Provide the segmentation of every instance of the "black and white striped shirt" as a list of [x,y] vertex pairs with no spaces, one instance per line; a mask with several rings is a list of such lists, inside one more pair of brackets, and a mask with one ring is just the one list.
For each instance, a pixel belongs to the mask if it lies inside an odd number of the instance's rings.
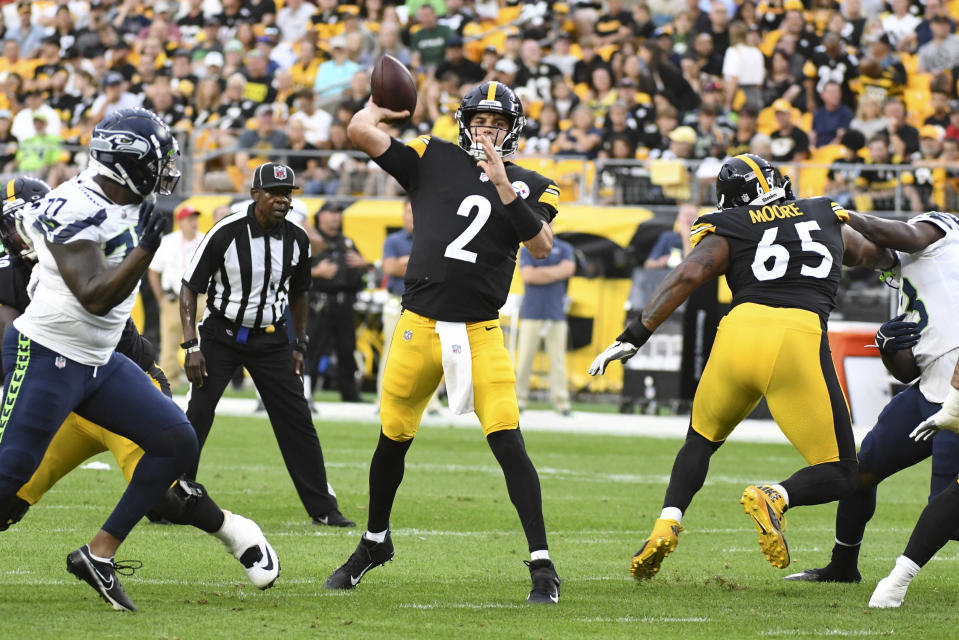
[[290,297],[308,291],[311,286],[309,241],[305,231],[289,220],[285,220],[268,232],[255,220],[252,202],[246,209],[232,213],[218,222],[205,237],[193,256],[183,276],[183,283],[197,293],[207,293],[207,309],[238,325],[251,328],[262,328],[281,321]]

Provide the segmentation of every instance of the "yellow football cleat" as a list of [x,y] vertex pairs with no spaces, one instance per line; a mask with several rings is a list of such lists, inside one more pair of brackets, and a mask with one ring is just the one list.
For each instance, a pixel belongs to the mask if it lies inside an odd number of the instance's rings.
[[658,573],[663,559],[676,549],[678,542],[678,534],[684,529],[677,520],[670,519],[657,519],[652,532],[638,552],[633,557],[630,564],[630,571],[634,578],[639,581],[650,579]]
[[758,486],[748,486],[744,491],[740,501],[743,505],[746,514],[752,518],[759,532],[759,543],[760,549],[770,564],[781,569],[787,567],[790,562],[789,548],[784,535],[786,524],[784,514],[787,506],[781,494],[771,487],[764,485]]

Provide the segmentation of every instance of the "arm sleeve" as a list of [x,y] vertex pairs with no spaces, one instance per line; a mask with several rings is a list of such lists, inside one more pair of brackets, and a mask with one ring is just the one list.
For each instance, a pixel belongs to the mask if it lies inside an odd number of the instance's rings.
[[155,350],[153,346],[147,339],[140,335],[132,319],[128,319],[116,349],[117,352],[131,359],[144,371],[148,371],[153,367],[155,360]]
[[225,252],[231,239],[231,232],[228,226],[222,226],[213,230],[204,237],[200,245],[194,253],[183,275],[182,282],[196,293],[206,293],[210,280],[215,272],[222,265]]
[[392,139],[390,147],[381,155],[373,159],[374,162],[395,178],[408,193],[415,187],[418,165],[428,146],[430,136],[421,136],[405,145],[396,139]]
[[310,249],[309,242],[302,230],[298,237],[298,241],[300,248],[300,259],[293,272],[290,284],[290,292],[291,298],[296,295],[303,293],[308,292],[311,286],[312,282],[310,271]]
[[549,180],[542,189],[533,197],[531,197],[526,200],[533,212],[544,221],[548,223],[552,221],[558,213],[559,200],[560,196],[560,189],[554,181]]

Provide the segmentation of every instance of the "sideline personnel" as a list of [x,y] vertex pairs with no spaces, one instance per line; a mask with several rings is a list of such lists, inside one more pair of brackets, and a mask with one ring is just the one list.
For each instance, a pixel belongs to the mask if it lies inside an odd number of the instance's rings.
[[[209,231],[186,269],[180,293],[180,309],[186,355],[185,369],[192,386],[187,415],[197,432],[201,450],[211,428],[217,403],[238,365],[247,368],[261,396],[286,465],[299,497],[315,523],[333,526],[354,526],[354,522],[342,516],[328,487],[321,447],[302,388],[303,358],[307,347],[306,328],[307,295],[310,285],[308,240],[305,231],[285,218],[290,209],[292,191],[296,189],[294,172],[280,163],[265,163],[255,170],[250,194],[253,201],[246,210],[228,214]],[[283,316],[289,300],[296,342],[291,350]],[[196,331],[197,295],[207,293],[206,315]]]

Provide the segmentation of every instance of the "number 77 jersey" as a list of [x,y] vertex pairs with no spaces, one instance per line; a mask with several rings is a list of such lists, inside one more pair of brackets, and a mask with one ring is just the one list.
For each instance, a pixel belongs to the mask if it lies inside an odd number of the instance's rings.
[[[506,299],[515,267],[519,244],[530,238],[519,238],[496,188],[471,156],[458,146],[430,136],[422,136],[404,145],[395,139],[386,152],[373,160],[396,179],[410,195],[414,221],[413,243],[405,277],[403,307],[430,319],[455,322],[475,322],[496,319]],[[559,189],[554,182],[535,172],[508,162],[504,167],[514,190],[543,222],[550,222],[558,211]]]
[[829,198],[819,197],[786,201],[765,205],[751,205],[721,210],[700,216],[690,229],[691,242],[694,247],[711,232],[722,236],[729,242],[730,256],[726,277],[733,295],[733,305],[749,302],[775,307],[799,308],[815,312],[825,320],[835,306],[844,249],[841,228],[849,213]]

